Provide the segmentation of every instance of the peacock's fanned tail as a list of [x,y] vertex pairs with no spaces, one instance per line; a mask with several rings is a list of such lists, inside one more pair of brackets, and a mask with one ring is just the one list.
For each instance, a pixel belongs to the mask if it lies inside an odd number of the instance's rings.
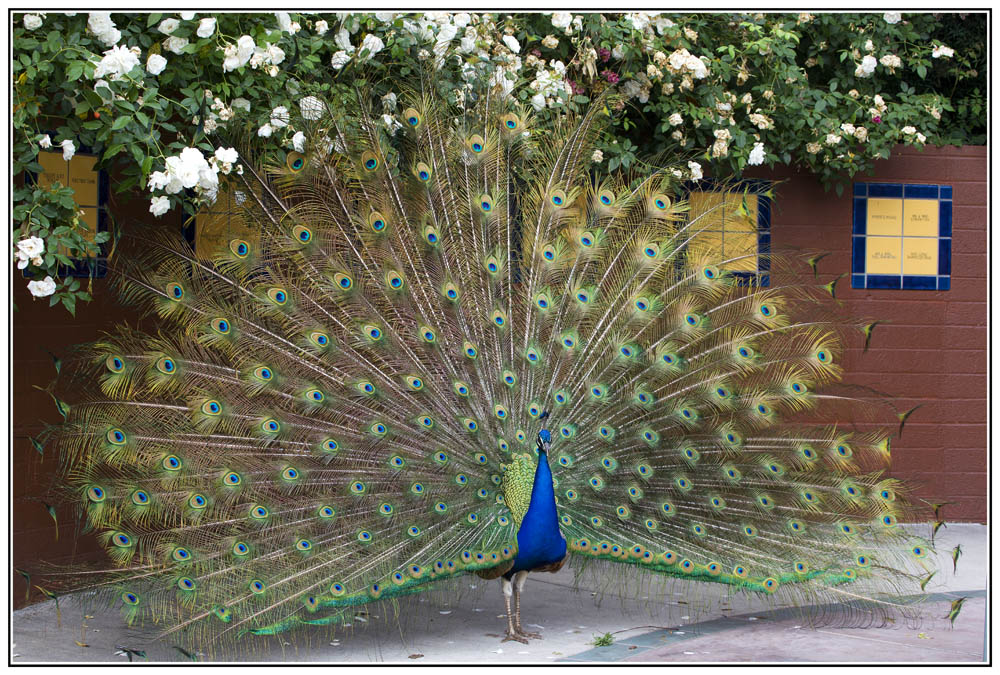
[[845,334],[861,332],[793,276],[776,286],[742,285],[728,272],[734,261],[713,259],[687,246],[703,226],[674,197],[677,179],[664,170],[594,183],[587,173],[602,106],[550,133],[534,132],[530,115],[488,94],[473,109],[455,114],[427,98],[413,97],[400,116],[405,128],[392,138],[368,114],[295,121],[310,137],[307,154],[290,153],[283,166],[256,166],[249,150],[241,157],[247,169],[233,184],[260,236],[232,240],[213,261],[205,261],[176,239],[145,234],[143,260],[119,263],[124,295],[160,316],[156,335],[123,329],[91,347],[81,371],[82,388],[59,439],[68,488],[119,568],[94,586],[106,590],[128,618],[207,645],[307,624],[341,623],[346,608],[417,592],[460,573],[508,567],[516,554],[516,529],[530,490],[533,443],[546,409],[561,528],[574,554],[632,564],[639,569],[770,593],[794,586],[838,600],[845,581],[868,578],[871,593],[894,589],[928,548],[896,528],[909,511],[900,485],[881,476],[889,455],[887,434],[857,429],[858,395],[835,389]]

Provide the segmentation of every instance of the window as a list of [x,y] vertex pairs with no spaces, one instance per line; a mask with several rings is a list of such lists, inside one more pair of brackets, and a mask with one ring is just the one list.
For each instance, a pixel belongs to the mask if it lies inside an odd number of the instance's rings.
[[189,232],[189,238],[199,259],[209,261],[228,250],[231,240],[238,239],[246,241],[252,250],[259,250],[261,233],[259,225],[249,224],[246,219],[247,209],[253,205],[246,201],[251,198],[240,181],[220,180],[217,198],[214,204],[207,205],[196,215],[193,231]]
[[[42,172],[36,176],[30,174],[27,180],[35,180],[41,187],[50,187],[57,182],[74,190],[74,200],[83,213],[81,219],[88,229],[82,235],[92,242],[97,232],[107,231],[108,217],[106,207],[108,196],[108,182],[106,173],[95,169],[97,157],[88,153],[84,147],[67,162],[63,159],[62,152],[44,151],[38,153],[38,162],[42,167]],[[106,250],[102,244],[99,255],[94,257],[76,259],[73,267],[60,269],[60,273],[65,276],[84,277],[103,277],[106,273]],[[69,250],[61,250],[62,254],[69,255]]]
[[852,239],[852,287],[874,289],[945,290],[950,289],[952,217],[952,186],[877,183],[856,183],[854,187]]
[[688,252],[694,254],[708,253],[718,264],[719,268],[732,274],[741,285],[769,286],[770,258],[770,185],[768,181],[748,180],[733,184],[723,184],[705,180],[690,184],[688,226]]

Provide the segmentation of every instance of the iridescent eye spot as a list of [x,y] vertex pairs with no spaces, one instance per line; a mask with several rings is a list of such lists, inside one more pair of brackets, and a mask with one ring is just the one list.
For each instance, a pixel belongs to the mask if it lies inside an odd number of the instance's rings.
[[543,255],[546,259],[550,261],[554,259],[554,254],[551,250],[548,250],[544,251]]
[[760,307],[760,312],[764,317],[769,317],[773,314],[773,310],[770,306],[766,304],[762,304]]
[[170,470],[179,470],[182,465],[181,461],[177,456],[173,455],[169,455],[163,459],[162,464],[165,469]]
[[478,143],[473,143],[472,146],[473,151],[477,153],[482,152],[483,148],[482,144]]
[[107,437],[109,442],[116,445],[121,445],[125,443],[127,439],[125,433],[119,429],[113,429],[108,432]]
[[93,486],[88,489],[88,497],[91,501],[98,502],[103,501],[106,495],[104,490],[98,486]]
[[509,129],[515,129],[517,125],[515,121],[511,120],[507,120],[509,121],[506,121],[505,126]]
[[631,348],[627,346],[621,346],[620,351],[621,355],[625,357],[631,357],[633,353]]
[[580,243],[585,247],[589,247],[593,245],[593,240],[590,236],[584,235],[580,239]]
[[321,518],[328,519],[334,517],[336,511],[330,506],[324,506],[319,509],[319,515]]
[[233,548],[233,553],[238,556],[243,556],[249,553],[249,548],[246,543],[241,542],[237,542]]
[[263,582],[259,580],[254,580],[250,582],[250,590],[256,594],[260,594],[264,592],[265,586]]
[[196,509],[200,509],[204,508],[207,504],[207,500],[203,495],[199,494],[195,494],[190,498],[188,503],[191,507]]
[[251,514],[254,518],[261,519],[266,518],[269,514],[268,509],[262,506],[257,506],[251,509]]
[[193,590],[195,587],[195,582],[191,578],[187,577],[181,577],[177,583],[178,587],[182,590]]
[[135,490],[132,495],[132,503],[138,506],[143,506],[149,503],[150,499],[148,495],[145,491],[141,490]]
[[112,541],[114,545],[123,548],[129,547],[131,544],[131,540],[129,536],[124,533],[119,532],[112,535]]
[[645,311],[648,309],[648,305],[645,301],[640,299],[635,302],[635,305],[637,309],[641,311]]
[[611,203],[611,199],[606,195],[602,195],[600,198],[601,203],[605,205],[609,205]]
[[419,118],[416,116],[411,116],[407,118],[407,121],[410,126],[417,126],[419,122]]
[[376,168],[378,163],[376,158],[370,158],[365,161],[365,166],[368,170],[372,170]]
[[369,542],[372,538],[372,534],[365,530],[363,530],[358,533],[357,537],[359,541],[364,542]]
[[136,594],[129,592],[123,592],[121,597],[124,603],[129,605],[136,606],[139,602],[139,598]]

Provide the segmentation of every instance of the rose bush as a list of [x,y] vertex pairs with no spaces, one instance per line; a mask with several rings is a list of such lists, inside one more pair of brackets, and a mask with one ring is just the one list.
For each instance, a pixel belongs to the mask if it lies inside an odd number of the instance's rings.
[[[358,95],[370,96],[390,135],[399,129],[398,84],[429,73],[439,96],[459,107],[489,83],[535,114],[535,126],[544,129],[566,111],[580,111],[612,84],[620,95],[605,100],[611,124],[593,155],[594,172],[613,172],[654,154],[675,157],[685,178],[739,173],[746,165],[799,164],[839,191],[850,176],[869,170],[897,144],[985,142],[985,14],[658,14],[642,12],[619,14],[374,13],[370,14],[133,14],[16,13],[13,31],[13,161],[15,175],[41,171],[37,153],[61,148],[67,161],[82,147],[99,156],[98,167],[115,173],[115,189],[124,196],[144,195],[152,218],[183,210],[190,214],[215,197],[220,174],[243,170],[224,137],[248,131],[280,161],[289,150],[308,151],[305,133],[295,128],[290,109],[308,120],[359,105]],[[25,180],[13,191],[15,242],[41,239],[45,251],[25,259],[16,245],[11,255],[35,278],[52,278],[51,302],[74,310],[76,299],[90,299],[78,280],[59,276],[72,259],[93,255],[108,236],[83,221],[67,186],[46,189]]]

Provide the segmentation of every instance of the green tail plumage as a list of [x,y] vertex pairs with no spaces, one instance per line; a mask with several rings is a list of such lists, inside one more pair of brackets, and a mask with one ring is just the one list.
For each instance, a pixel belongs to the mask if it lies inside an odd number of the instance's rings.
[[687,218],[676,176],[667,170],[594,182],[587,173],[602,106],[550,135],[533,135],[531,116],[489,95],[471,110],[453,114],[428,99],[414,98],[400,116],[405,128],[392,138],[363,113],[351,118],[293,121],[310,139],[309,151],[278,166],[254,167],[250,154],[238,189],[260,237],[233,240],[210,262],[176,241],[149,236],[144,261],[120,266],[124,297],[145,304],[161,318],[158,334],[122,330],[93,346],[79,380],[90,386],[74,400],[57,446],[67,468],[66,484],[118,567],[101,581],[131,623],[151,623],[203,645],[300,626],[338,624],[353,606],[419,592],[455,575],[509,566],[517,552],[517,531],[531,494],[535,440],[546,410],[561,530],[575,557],[627,563],[631,571],[722,583],[757,592],[869,601],[875,610],[887,605],[880,594],[926,575],[911,571],[929,549],[896,527],[910,515],[903,486],[881,475],[890,457],[887,433],[853,424],[870,403],[837,386],[845,340],[867,324],[840,318],[823,288],[801,281],[774,256],[770,287],[744,283],[728,272],[739,264],[688,247],[704,224]]

